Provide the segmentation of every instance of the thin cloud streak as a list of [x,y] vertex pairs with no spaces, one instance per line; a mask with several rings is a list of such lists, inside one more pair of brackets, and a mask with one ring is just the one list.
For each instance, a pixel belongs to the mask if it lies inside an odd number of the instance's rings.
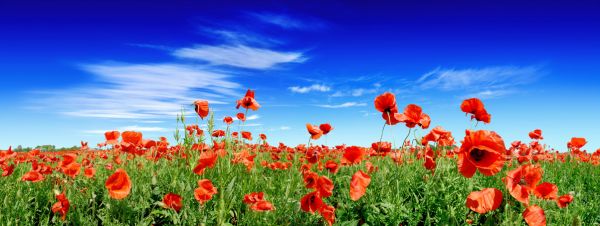
[[335,105],[331,105],[327,104],[323,105],[317,105],[315,106],[326,108],[346,108],[351,107],[366,106],[366,103],[348,102],[346,102],[341,104]]
[[267,49],[255,48],[242,45],[237,45],[233,46],[229,45],[216,46],[200,45],[190,48],[184,48],[174,51],[173,55],[177,57],[207,62],[214,65],[223,65],[241,68],[256,69],[268,69],[273,67],[278,64],[287,63],[303,63],[306,59],[301,52],[280,52]]
[[255,18],[265,23],[274,25],[280,27],[284,29],[297,30],[317,30],[325,28],[326,24],[322,21],[315,18],[304,18],[300,19],[298,18],[294,18],[290,16],[285,14],[268,13],[264,12],[262,13],[252,12],[254,13],[248,13],[251,17]]
[[327,92],[331,90],[331,87],[325,85],[317,84],[312,84],[314,85],[301,87],[302,86],[296,86],[288,87],[289,90],[294,93],[306,93],[314,91],[321,92]]
[[439,89],[445,91],[451,91],[472,88],[497,88],[511,86],[521,85],[530,83],[536,80],[545,73],[537,66],[520,67],[514,66],[499,66],[497,67],[473,68],[460,70],[452,69],[436,69],[425,74],[418,79],[417,83],[421,89]]
[[180,113],[182,107],[187,108],[196,98],[208,99],[211,104],[227,104],[229,98],[241,95],[238,91],[240,84],[230,81],[231,76],[224,73],[214,72],[207,68],[180,64],[110,64],[84,65],[83,69],[93,74],[99,81],[96,85],[50,92],[48,97],[41,99],[40,105],[55,109],[60,109],[63,114],[82,117],[139,119],[170,118]]

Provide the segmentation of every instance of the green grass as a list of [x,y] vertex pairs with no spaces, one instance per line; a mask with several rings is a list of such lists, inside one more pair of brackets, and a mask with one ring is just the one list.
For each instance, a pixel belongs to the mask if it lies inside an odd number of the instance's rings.
[[[132,179],[133,189],[125,200],[112,200],[104,186],[105,179],[113,172],[104,168],[105,164],[113,161],[99,158],[93,161],[98,174],[90,180],[79,174],[74,180],[56,172],[40,183],[20,182],[21,175],[30,170],[30,164],[19,164],[11,176],[0,178],[0,201],[3,206],[0,210],[0,222],[4,225],[168,225],[174,224],[191,225],[215,225],[222,224],[245,225],[325,225],[320,215],[301,212],[299,199],[311,190],[304,188],[301,175],[298,171],[300,164],[296,163],[291,170],[271,170],[258,164],[263,160],[272,161],[267,153],[259,153],[254,168],[249,173],[243,165],[230,163],[230,155],[219,159],[217,165],[199,176],[191,172],[198,156],[196,152],[190,156],[188,165],[184,159],[166,160],[162,159],[155,163],[142,158],[124,161],[122,165],[115,164],[115,168],[124,168]],[[423,167],[421,160],[397,165],[390,158],[374,159],[369,160],[380,168],[371,174],[372,181],[363,197],[354,203],[349,196],[349,185],[352,174],[360,169],[365,170],[364,162],[360,165],[342,167],[337,174],[330,174],[326,170],[320,171],[313,165],[313,170],[332,179],[335,185],[334,194],[323,201],[336,207],[336,225],[355,225],[362,223],[373,225],[466,225],[465,219],[472,219],[474,225],[525,225],[521,215],[525,207],[510,196],[501,180],[509,169],[506,164],[503,171],[491,178],[477,174],[471,179],[464,178],[458,171],[454,159],[439,158],[434,176]],[[531,195],[532,203],[544,208],[549,225],[600,225],[600,167],[585,163],[571,162],[541,163],[544,172],[543,181],[555,183],[559,188],[559,195],[574,191],[575,200],[566,208],[560,210],[554,202],[540,200]],[[465,199],[470,192],[488,187],[499,188],[503,193],[504,199],[500,208],[484,215],[477,214],[465,207]],[[242,201],[244,194],[259,191],[265,192],[265,198],[276,206],[276,210],[269,212],[253,212]],[[204,178],[212,180],[219,193],[202,207],[192,196],[197,181]],[[71,206],[65,222],[49,210],[55,201],[53,189],[65,189]],[[182,195],[185,205],[179,213],[160,207],[159,203],[164,195],[170,192]],[[64,180],[64,184],[56,186],[56,180]],[[142,164],[144,168],[138,168],[136,163]]]

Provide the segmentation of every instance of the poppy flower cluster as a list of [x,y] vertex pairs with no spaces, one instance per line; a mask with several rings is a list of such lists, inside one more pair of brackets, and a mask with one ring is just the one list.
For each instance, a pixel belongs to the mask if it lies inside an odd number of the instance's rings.
[[[259,139],[253,140],[252,132],[241,130],[242,123],[247,119],[245,113],[239,113],[235,116],[240,122],[240,130],[232,132],[229,126],[234,120],[230,115],[223,118],[224,130],[210,128],[210,142],[203,138],[203,131],[195,124],[185,126],[187,133],[183,142],[171,146],[164,136],[157,140],[146,139],[140,131],[108,131],[104,133],[105,142],[98,144],[98,148],[111,147],[104,150],[95,150],[82,141],[81,147],[73,151],[51,153],[38,150],[16,153],[10,149],[0,152],[0,165],[3,177],[10,177],[18,164],[25,164],[28,171],[14,178],[26,185],[43,182],[56,186],[54,196],[56,201],[50,208],[55,217],[66,220],[71,204],[67,194],[75,201],[73,188],[83,193],[88,187],[71,186],[83,184],[77,180],[97,179],[104,182],[104,199],[125,200],[140,189],[131,190],[134,185],[126,169],[144,170],[148,163],[177,160],[177,164],[165,163],[170,167],[183,167],[193,177],[204,177],[195,183],[182,181],[185,190],[193,190],[193,198],[204,208],[211,208],[210,202],[220,190],[210,177],[223,169],[218,167],[226,166],[228,170],[243,167],[248,175],[276,171],[276,175],[289,175],[289,182],[293,181],[294,172],[301,174],[306,193],[289,193],[302,210],[308,214],[319,214],[328,225],[334,225],[336,218],[336,208],[365,205],[374,191],[371,184],[379,172],[391,172],[380,163],[393,160],[398,168],[405,164],[417,163],[437,177],[441,175],[435,168],[445,160],[452,161],[456,160],[458,173],[466,178],[472,178],[478,173],[489,177],[502,174],[502,181],[506,189],[505,195],[499,188],[486,187],[471,191],[465,198],[465,210],[470,210],[467,219],[476,214],[488,214],[497,210],[501,205],[523,205],[522,219],[529,225],[546,225],[546,216],[542,207],[532,204],[540,201],[555,202],[558,208],[564,208],[574,201],[576,193],[572,192],[561,195],[556,184],[542,180],[543,172],[540,162],[568,161],[600,165],[600,149],[591,154],[582,149],[588,142],[583,138],[574,137],[566,144],[571,153],[560,153],[542,144],[542,129],[535,129],[528,134],[532,141],[528,143],[518,141],[511,143],[508,149],[502,137],[494,131],[484,130],[467,130],[458,147],[451,132],[437,125],[422,137],[404,143],[401,149],[393,149],[391,142],[385,141],[373,142],[370,147],[343,145],[332,146],[310,144],[310,140],[316,140],[335,129],[328,123],[317,125],[305,124],[310,137],[308,145],[302,144],[293,147],[280,143],[277,147],[267,144],[267,134],[258,134]],[[388,92],[375,98],[375,109],[383,114],[384,126],[404,123],[406,127],[428,129],[432,120],[418,105],[409,104],[399,113],[395,96]],[[184,207],[184,199],[191,198],[192,193],[157,193],[153,192],[154,204],[170,211],[180,212]],[[277,198],[267,202],[264,191],[244,194],[242,202],[253,212],[276,211]],[[477,120],[489,123],[491,118],[480,99],[472,98],[462,102],[461,110]],[[236,102],[236,108],[258,110],[260,106],[254,98],[254,91],[248,90],[245,96]],[[210,114],[209,101],[194,101],[194,110],[202,120]],[[431,175],[425,173],[422,178],[427,184],[433,181]],[[161,201],[156,200],[155,194],[164,194]],[[222,194],[228,197],[230,189],[226,188]],[[336,189],[335,183],[341,182],[342,189]],[[255,159],[259,159],[260,165],[255,168]],[[135,184],[141,189],[145,184]],[[139,174],[132,174],[134,180]],[[157,164],[150,168],[155,171]],[[336,200],[344,197],[349,200]],[[61,194],[57,191],[65,188]]]
[[214,195],[218,193],[217,188],[213,186],[212,181],[211,181],[207,179],[202,179],[198,181],[197,182],[198,186],[194,191],[194,197],[201,205],[206,203],[207,202],[212,199],[213,195]]
[[194,167],[193,172],[198,175],[202,175],[203,174],[205,169],[214,167],[217,161],[218,156],[215,152],[211,151],[201,152],[199,159],[198,160],[198,164]]
[[61,219],[64,220],[65,220],[67,213],[68,212],[70,207],[70,203],[66,196],[66,195],[64,192],[56,195],[57,202],[52,205],[51,209],[53,213],[58,213],[61,215]]
[[334,184],[328,177],[324,176],[320,176],[316,173],[309,171],[303,172],[303,176],[306,188],[313,189],[313,191],[307,194],[300,199],[301,209],[306,212],[313,213],[317,212],[327,221],[329,225],[333,224],[335,220],[335,208],[332,206],[325,203],[322,199],[329,197],[333,194]]
[[275,209],[274,205],[270,202],[265,200],[264,197],[264,192],[252,192],[254,193],[246,194],[244,197],[243,202],[250,206],[250,209],[254,211],[260,212],[271,211],[275,210]]
[[572,196],[568,194],[558,197],[558,188],[555,184],[548,182],[540,183],[542,179],[543,173],[541,166],[529,164],[519,166],[515,169],[508,172],[506,177],[503,178],[503,182],[513,198],[527,206],[529,206],[529,199],[532,194],[541,199],[556,201],[557,205],[562,208],[569,204],[572,200]]
[[398,113],[398,107],[396,101],[395,95],[389,92],[387,92],[376,97],[374,103],[377,110],[382,113],[382,117],[387,125],[394,125],[400,122],[404,123],[409,128],[413,128],[417,125],[424,129],[428,128],[431,122],[430,116],[422,112],[422,108],[415,104],[410,104],[406,106],[403,113]]

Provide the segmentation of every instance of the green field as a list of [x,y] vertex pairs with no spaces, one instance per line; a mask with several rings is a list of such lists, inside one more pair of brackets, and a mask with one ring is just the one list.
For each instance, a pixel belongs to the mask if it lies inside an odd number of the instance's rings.
[[[125,154],[121,154],[122,164],[117,166],[110,157],[106,159],[96,158],[92,162],[97,171],[96,175],[91,179],[79,175],[74,179],[55,172],[42,181],[34,183],[21,181],[21,175],[30,170],[29,164],[19,164],[11,176],[0,178],[0,200],[4,206],[0,212],[0,221],[4,225],[166,225],[174,224],[193,225],[325,225],[321,215],[302,212],[299,201],[303,195],[311,192],[304,185],[298,160],[301,154],[297,153],[296,160],[290,170],[274,170],[261,166],[260,161],[274,162],[267,151],[259,153],[255,160],[256,164],[249,173],[244,165],[230,163],[231,155],[219,158],[215,167],[206,169],[203,175],[197,175],[192,172],[199,152],[188,150],[189,159],[174,157],[171,161],[163,158],[156,162],[140,157],[126,161]],[[467,219],[473,220],[473,225],[525,225],[521,214],[525,207],[510,196],[500,178],[506,174],[508,167],[495,176],[485,177],[478,173],[470,180],[458,173],[455,159],[438,158],[434,175],[424,168],[421,160],[397,164],[388,157],[371,157],[368,161],[372,162],[379,170],[370,173],[372,180],[365,195],[359,201],[352,201],[349,196],[350,179],[353,173],[360,169],[366,172],[365,161],[358,165],[342,166],[336,175],[312,166],[313,171],[331,178],[335,186],[332,196],[324,199],[326,203],[335,206],[336,225],[355,225],[364,223],[368,225],[465,225]],[[567,208],[559,209],[555,202],[532,198],[531,202],[544,208],[549,225],[600,225],[600,167],[586,163],[568,162],[540,163],[544,171],[543,180],[554,183],[559,187],[559,194],[572,192],[574,200]],[[481,215],[469,210],[465,205],[465,199],[470,192],[488,187],[499,188],[504,194],[502,205],[497,210]],[[109,198],[104,182],[112,172],[104,167],[108,163],[127,170],[132,182],[132,191],[123,201]],[[266,199],[272,202],[276,209],[268,212],[253,212],[242,201],[244,194],[263,191]],[[194,199],[194,190],[199,179],[210,179],[218,190],[217,194],[203,206]],[[65,190],[71,205],[64,222],[58,214],[51,213],[51,206],[56,202],[54,190]],[[163,195],[170,192],[183,196],[183,207],[179,213],[160,206]]]

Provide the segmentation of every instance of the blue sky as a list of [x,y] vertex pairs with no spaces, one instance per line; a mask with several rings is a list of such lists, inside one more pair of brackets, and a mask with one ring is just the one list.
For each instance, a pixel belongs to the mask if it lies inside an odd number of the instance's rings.
[[[600,147],[599,89],[600,35],[600,5],[591,1],[513,1],[460,1],[377,2],[362,4],[342,2],[305,2],[299,3],[263,2],[151,1],[143,4],[130,1],[105,1],[94,3],[78,1],[7,1],[0,3],[0,85],[1,118],[0,150],[12,145],[34,146],[39,144],[76,145],[81,140],[97,143],[103,141],[103,130],[136,130],[151,138],[162,136],[172,137],[175,127],[175,116],[183,105],[192,116],[191,101],[198,99],[208,99],[217,119],[237,113],[234,102],[249,88],[256,90],[256,98],[263,108],[250,114],[247,130],[257,133],[266,133],[273,144],[280,141],[293,145],[307,142],[305,123],[331,123],[335,128],[327,139],[329,144],[367,145],[378,140],[383,121],[372,105],[377,94],[390,91],[396,94],[400,108],[411,103],[419,104],[432,118],[432,128],[439,125],[452,131],[457,140],[461,140],[465,129],[474,126],[459,109],[460,102],[467,97],[481,97],[492,116],[492,123],[476,127],[496,131],[509,143],[515,140],[528,140],[527,132],[537,128],[543,129],[546,144],[563,150],[571,136],[586,137],[589,142],[586,148],[591,151]],[[408,130],[402,125],[387,129],[384,140],[400,142]]]

